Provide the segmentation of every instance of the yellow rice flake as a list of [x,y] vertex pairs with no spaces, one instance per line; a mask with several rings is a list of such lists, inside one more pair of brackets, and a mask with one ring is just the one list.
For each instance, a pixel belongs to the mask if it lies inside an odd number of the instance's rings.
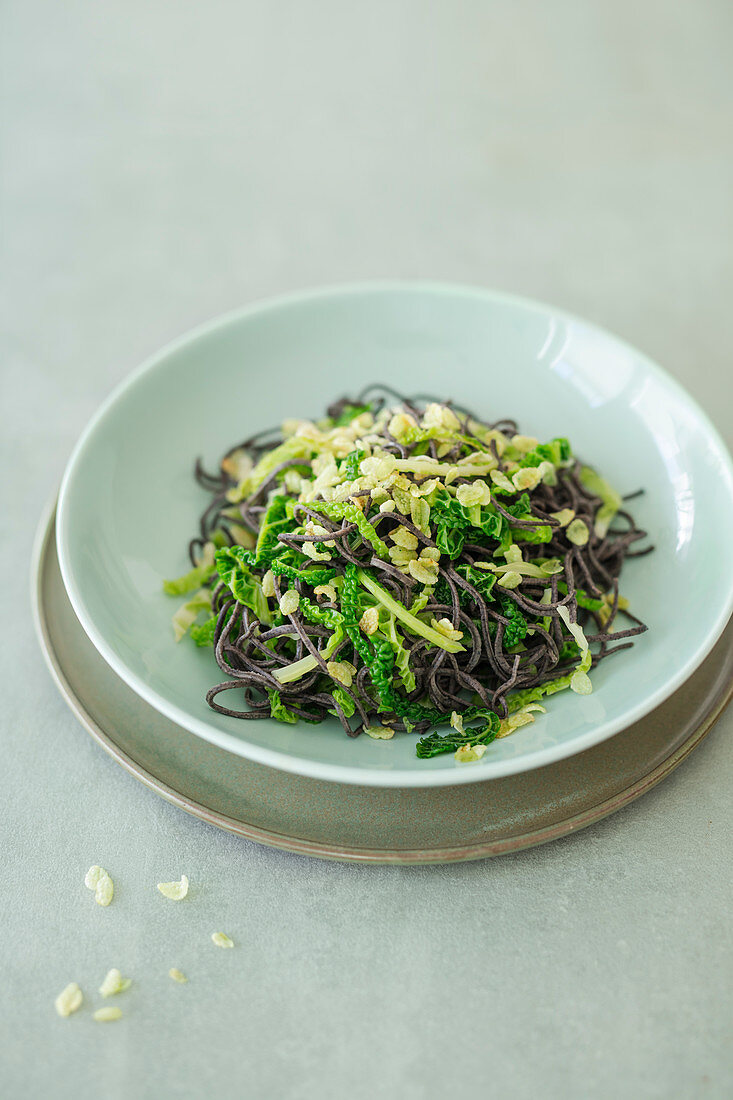
[[538,469],[534,467],[525,467],[516,471],[512,477],[512,482],[515,488],[519,490],[532,490],[539,484],[542,478]]
[[509,479],[502,471],[496,469],[490,471],[490,477],[493,483],[499,488],[511,493],[515,492],[516,488]]
[[296,590],[290,589],[280,598],[279,605],[280,610],[283,615],[292,615],[297,609],[300,602],[300,595]]
[[84,882],[86,887],[92,891],[95,891],[99,880],[101,876],[108,873],[98,865],[94,865],[89,868],[86,874]]
[[364,727],[364,731],[370,738],[380,740],[386,740],[394,738],[394,730],[385,726],[380,726],[378,727]]
[[79,1009],[83,1001],[83,995],[78,984],[74,982],[68,984],[60,994],[56,998],[54,1003],[56,1011],[60,1017],[68,1017]]
[[413,578],[422,583],[428,585],[432,585],[436,583],[438,579],[438,563],[430,560],[421,559],[421,560],[413,560],[408,563],[409,571]]
[[469,508],[479,505],[485,505],[490,503],[491,499],[490,489],[485,481],[479,479],[467,484],[459,484],[456,494],[458,500],[461,505]]
[[162,895],[171,900],[181,900],[187,896],[189,885],[189,881],[186,875],[182,875],[180,881],[175,881],[160,883],[157,884],[157,889]]
[[463,716],[458,712],[453,711],[451,714],[450,723],[451,727],[462,733],[464,732]]
[[437,621],[434,617],[431,620],[431,626],[446,638],[453,641],[459,641],[463,636],[463,632],[454,628],[450,620],[445,617]]
[[456,761],[460,763],[471,763],[479,761],[485,753],[487,748],[486,744],[481,744],[473,746],[470,744],[466,744],[458,749],[454,754]]
[[328,661],[326,666],[329,675],[347,688],[351,686],[356,669],[350,662]]
[[399,567],[408,565],[410,561],[415,560],[417,556],[415,551],[406,549],[400,546],[393,546],[389,548],[389,556],[393,564]]
[[120,970],[116,968],[111,968],[106,975],[102,984],[99,989],[99,992],[104,998],[123,992],[131,986],[131,979],[122,977]]
[[590,533],[587,525],[583,520],[576,518],[567,526],[566,535],[567,539],[574,544],[580,546],[584,545],[588,542]]
[[417,549],[418,543],[417,537],[404,527],[401,526],[391,533],[390,538],[396,545],[408,550],[413,551]]
[[212,943],[218,947],[228,949],[234,947],[234,942],[229,936],[222,932],[214,932],[211,936]]
[[425,546],[422,550],[419,556],[419,560],[424,562],[428,561],[439,562],[440,558],[440,550],[436,547]]
[[95,896],[95,900],[100,906],[107,907],[111,902],[113,897],[114,891],[113,883],[108,873],[101,867],[95,865],[90,868],[85,877],[85,884],[87,888],[94,891]]
[[169,977],[176,982],[180,984],[184,984],[188,982],[188,978],[179,969],[174,967],[169,970]]
[[331,555],[326,551],[318,551],[313,543],[307,541],[301,544],[301,550],[303,554],[315,561],[319,562],[331,560]]
[[371,635],[377,631],[379,624],[379,613],[377,607],[370,607],[365,610],[359,622],[359,626],[362,632],[367,635]]
[[584,695],[592,694],[592,683],[589,676],[584,671],[576,670],[572,675],[570,681],[570,689],[577,694]]
[[111,1006],[105,1006],[94,1012],[93,1017],[96,1022],[111,1022],[120,1019],[123,1015],[120,1008]]
[[523,454],[532,450],[538,446],[539,440],[533,437],[517,434],[512,437],[511,440],[512,445]]

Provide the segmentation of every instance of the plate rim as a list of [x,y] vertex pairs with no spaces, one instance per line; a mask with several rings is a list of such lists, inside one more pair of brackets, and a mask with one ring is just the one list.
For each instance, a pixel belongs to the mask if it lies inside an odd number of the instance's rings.
[[120,747],[88,711],[80,695],[67,678],[52,642],[44,602],[44,567],[49,548],[54,545],[55,503],[52,499],[42,514],[34,543],[30,579],[33,622],[44,661],[64,702],[97,744],[129,774],[144,786],[190,816],[237,836],[281,851],[329,860],[374,865],[409,865],[428,866],[446,863],[467,862],[523,851],[573,834],[602,820],[636,800],[667,777],[701,744],[733,699],[733,676],[699,725],[654,768],[621,791],[593,806],[553,824],[478,844],[449,845],[430,848],[382,849],[330,844],[264,829],[210,808],[159,779]]
[[247,318],[313,300],[378,293],[424,293],[475,298],[487,302],[509,304],[589,328],[632,354],[693,413],[705,430],[724,470],[728,497],[733,500],[733,462],[724,441],[702,408],[680,383],[644,353],[601,326],[547,303],[483,287],[423,280],[372,280],[318,287],[260,299],[206,321],[164,345],[119,382],[91,417],[71,452],[59,490],[56,521],[56,542],[62,578],[76,616],[92,643],[113,671],[141,698],[178,725],[221,748],[270,767],[321,780],[379,787],[416,787],[451,786],[522,773],[578,754],[643,718],[677,690],[704,661],[723,632],[733,610],[733,579],[704,644],[662,685],[625,716],[602,723],[571,742],[547,747],[501,762],[482,767],[428,771],[398,769],[386,771],[316,761],[254,744],[213,726],[171,702],[144,681],[119,658],[87,612],[83,596],[75,584],[73,567],[65,550],[66,503],[73,478],[89,440],[105,416],[123,395],[173,354],[210,333]]

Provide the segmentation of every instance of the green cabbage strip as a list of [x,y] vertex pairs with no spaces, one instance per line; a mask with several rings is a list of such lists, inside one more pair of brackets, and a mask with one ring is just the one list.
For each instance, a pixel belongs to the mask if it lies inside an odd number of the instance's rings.
[[320,569],[307,568],[299,569],[284,562],[279,559],[274,559],[269,563],[273,573],[293,581],[301,580],[313,587],[329,583],[336,575],[336,570],[332,568]]
[[[322,608],[314,604],[305,597],[301,596],[298,609],[308,621],[331,628],[333,632],[322,652],[321,657],[327,661],[343,641],[346,633],[343,616],[338,612],[331,609]],[[318,661],[312,654],[308,654],[302,658],[273,672],[274,677],[283,684],[297,681],[318,666]]]
[[291,664],[273,671],[273,675],[280,683],[284,684],[297,681],[318,666],[318,660],[311,654],[307,654],[306,656]]
[[[553,535],[553,529],[549,526],[543,525],[532,528],[510,528],[510,541],[531,544],[541,544],[550,542]],[[537,521],[531,511],[529,495],[525,491],[513,504],[509,504],[506,509],[514,518],[525,521]],[[503,545],[502,552],[506,549]]]
[[508,713],[512,713],[529,703],[537,702],[545,696],[553,695],[572,686],[571,682],[576,673],[583,673],[587,674],[591,667],[592,657],[590,650],[586,650],[576,668],[563,676],[533,688],[523,689],[514,692],[510,692],[507,696]]
[[488,744],[495,739],[500,727],[500,719],[494,712],[482,707],[472,706],[461,714],[464,723],[479,720],[484,722],[484,726],[472,729],[454,730],[445,734],[432,733],[420,739],[416,746],[416,756],[424,759],[448,752],[454,752],[466,745]]
[[580,469],[579,477],[582,484],[588,491],[601,498],[602,504],[595,516],[594,531],[597,537],[601,538],[605,537],[611,522],[621,506],[622,502],[621,496],[609,483],[590,467],[585,466]]
[[180,606],[171,618],[176,642],[180,641],[193,625],[200,612],[204,610],[210,610],[211,604],[211,593],[202,588],[189,600]]
[[275,554],[284,550],[283,544],[278,542],[278,536],[290,527],[291,522],[287,512],[287,503],[289,498],[283,495],[274,495],[262,520],[258,535],[253,557],[250,563],[258,568],[265,569],[270,565]]
[[263,570],[271,567],[276,555],[285,552],[286,547],[278,541],[279,534],[291,527],[291,515],[288,508],[289,498],[283,495],[274,495],[261,522],[255,548],[252,550],[237,546],[237,559],[243,565]]
[[[347,719],[352,717],[356,710],[356,706],[352,697],[342,687],[335,687],[330,693],[334,699],[341,707]],[[329,708],[329,713],[338,718],[338,713],[335,708]]]
[[[435,533],[435,541],[441,552],[454,560],[460,556],[466,541],[479,541],[484,545],[489,541],[496,541],[495,556],[504,553],[512,542],[534,544],[548,543],[552,537],[552,529],[546,525],[530,528],[516,528],[491,505],[465,507],[455,498],[445,491],[440,491],[431,507],[430,521]],[[534,518],[531,512],[529,495],[525,492],[514,503],[508,504],[506,510],[515,518],[525,520]]]
[[361,462],[366,456],[366,451],[360,449],[356,449],[348,454],[342,461],[340,465],[339,470],[344,480],[352,481],[359,477],[360,472],[359,467]]
[[345,629],[355,649],[369,670],[370,677],[379,699],[379,712],[396,714],[409,729],[419,722],[426,721],[438,724],[443,718],[439,712],[420,703],[410,701],[395,691],[393,680],[394,655],[391,644],[387,638],[376,636],[369,638],[362,634],[358,624],[360,612],[359,588],[364,572],[350,563],[346,566],[344,580],[340,591],[341,607]]
[[438,631],[422,622],[391,596],[391,594],[362,569],[357,569],[357,578],[359,583],[371,593],[385,608],[414,632],[438,647],[452,653],[463,652],[465,647],[458,642],[448,639]]
[[163,589],[166,594],[174,596],[181,596],[200,588],[209,580],[214,571],[214,544],[208,541],[204,547],[201,562],[186,573],[176,579],[163,581]]
[[190,629],[190,635],[195,644],[200,647],[213,646],[217,617],[216,614],[201,624],[194,623]]
[[270,703],[271,713],[271,717],[279,721],[294,725],[298,720],[298,716],[294,714],[287,708],[283,702],[279,691],[272,689],[267,689],[267,695]]
[[323,608],[318,605],[313,603],[307,598],[301,594],[298,609],[309,622],[336,630],[343,626],[343,616],[337,611],[327,608]]
[[350,502],[329,502],[317,501],[311,505],[315,511],[331,519],[341,519],[357,525],[359,531],[362,537],[372,545],[378,557],[384,560],[389,560],[389,550],[359,507]]
[[394,614],[389,614],[387,623],[383,630],[393,650],[395,665],[399,671],[404,689],[409,694],[415,690],[416,683],[414,674],[409,663],[409,653],[396,629]]
[[[578,606],[588,610],[598,612],[602,610],[606,605],[603,600],[589,596],[583,589],[577,588],[575,591],[575,598]],[[558,590],[561,594],[566,595],[568,591],[566,581],[558,581]]]

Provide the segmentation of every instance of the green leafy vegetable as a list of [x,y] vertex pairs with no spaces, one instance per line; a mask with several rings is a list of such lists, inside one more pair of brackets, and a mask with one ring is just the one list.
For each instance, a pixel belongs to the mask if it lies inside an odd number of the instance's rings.
[[216,566],[220,579],[227,585],[235,599],[251,609],[260,621],[267,624],[272,623],[272,616],[259,579],[254,576],[248,563],[252,553],[239,546],[221,548],[216,554]]
[[217,616],[214,615],[201,624],[194,623],[190,629],[190,635],[197,646],[202,647],[213,646]]
[[288,530],[290,526],[290,521],[286,513],[288,499],[285,495],[274,495],[261,523],[254,554],[254,560],[250,563],[260,568],[266,567],[270,565],[277,551],[281,551],[284,547],[278,541],[278,535]]
[[329,583],[336,575],[336,570],[331,568],[324,569],[312,568],[297,568],[286,563],[279,559],[273,559],[269,564],[274,574],[283,576],[292,581],[301,580],[313,587]]
[[[228,616],[229,646],[214,655],[223,672],[247,669],[246,688],[267,696],[272,718],[290,724],[336,715],[350,734],[355,715],[378,737],[371,720],[406,729],[423,733],[415,749],[421,759],[452,751],[460,762],[479,758],[489,742],[531,721],[540,699],[567,688],[581,695],[590,692],[591,653],[582,622],[574,620],[576,606],[608,623],[613,604],[610,593],[598,599],[575,587],[566,605],[552,595],[567,596],[562,540],[573,542],[586,577],[603,574],[592,555],[596,539],[616,536],[608,527],[622,504],[619,494],[590,467],[579,467],[564,436],[540,443],[509,426],[489,428],[465,412],[437,402],[389,407],[381,396],[371,405],[359,399],[337,401],[323,419],[284,422],[284,441],[273,447],[260,436],[228,452],[221,464],[225,484],[239,483],[222,495],[220,478],[197,474],[213,494],[200,529],[210,533],[199,562],[183,576],[163,583],[166,593],[189,597],[173,617],[177,639],[189,630],[196,646],[213,646],[221,615]],[[512,713],[501,722],[472,676],[490,692],[507,692],[506,671],[521,653],[521,688],[507,696]],[[582,507],[563,470],[574,467],[590,500]],[[598,559],[617,572],[618,559],[602,550]],[[453,604],[460,603],[460,626],[451,629]],[[457,711],[444,714],[439,700],[452,701]],[[553,527],[540,516],[551,514],[564,526]],[[528,605],[516,589],[521,583],[532,598]],[[559,640],[559,662],[547,634]],[[212,586],[220,579],[212,605]],[[497,626],[498,609],[506,624]]]
[[[345,689],[341,687],[335,687],[331,692],[332,696],[340,705],[346,719],[353,717],[356,709],[354,701]],[[335,716],[339,716],[335,708],[331,708],[329,712]]]
[[318,501],[312,506],[317,512],[329,518],[345,520],[356,525],[362,537],[372,545],[377,556],[385,560],[389,560],[389,553],[387,545],[383,542],[372,525],[357,505],[347,502],[334,501],[330,502]]
[[366,452],[361,449],[357,449],[349,453],[342,462],[340,469],[346,480],[355,480],[359,475],[359,466],[361,462],[366,456]]
[[[500,727],[500,719],[494,712],[473,706],[467,708],[462,715],[464,727],[463,731],[455,730],[445,734],[432,733],[420,739],[416,747],[416,755],[421,758],[427,758],[449,752],[454,752],[466,745],[488,744],[495,739]],[[465,729],[465,723],[476,720],[483,720],[483,726],[476,729]]]
[[528,624],[516,603],[507,595],[500,593],[499,598],[503,614],[511,621],[504,627],[504,642],[506,647],[512,647],[523,641],[527,634]]
[[363,569],[359,569],[357,575],[359,583],[365,588],[390,612],[414,633],[419,635],[438,647],[454,653],[463,652],[465,647],[458,642],[449,639],[438,631],[431,627],[426,625],[400,603],[380,584],[376,581]]
[[165,580],[162,585],[165,593],[172,596],[184,595],[201,587],[209,581],[214,572],[214,543],[207,543],[204,549],[201,562],[183,575],[173,580]]
[[189,600],[180,606],[171,618],[176,642],[181,640],[195,622],[201,611],[210,609],[211,598],[209,592],[205,590],[200,590]]
[[392,649],[394,657],[395,665],[399,673],[405,691],[409,694],[415,690],[416,683],[414,674],[410,667],[409,660],[409,653],[396,628],[395,616],[390,614],[387,618],[387,622],[384,631]]
[[351,423],[352,420],[366,412],[371,411],[371,404],[359,405],[345,404],[340,414],[333,422],[334,426],[341,427]]
[[603,478],[593,469],[587,466],[582,466],[579,475],[581,482],[588,491],[601,499],[602,503],[596,514],[594,528],[596,536],[601,538],[605,536],[612,521],[622,504],[622,499],[619,493]]
[[292,713],[283,703],[280,692],[276,690],[268,690],[267,695],[270,703],[271,713],[271,717],[279,721],[290,724],[295,724],[298,720],[298,716]]

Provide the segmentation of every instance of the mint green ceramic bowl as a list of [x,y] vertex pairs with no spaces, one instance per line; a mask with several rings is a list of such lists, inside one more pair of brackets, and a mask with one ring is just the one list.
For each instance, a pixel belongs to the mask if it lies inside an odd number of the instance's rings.
[[[154,356],[116,390],[92,420],[73,453],[62,484],[58,515],[58,550],[64,581],[82,626],[106,661],[140,696],[170,718],[215,745],[265,764],[320,779],[381,786],[434,786],[479,781],[545,765],[590,747],[639,719],[669,696],[703,661],[724,628],[733,607],[733,475],[728,452],[703,412],[669,376],[635,349],[593,326],[550,307],[482,290],[444,285],[382,283],[309,292],[254,305],[197,329]],[[200,454],[211,468],[230,444],[286,417],[316,415],[333,399],[381,380],[405,392],[431,392],[469,405],[488,420],[512,415],[527,435],[568,435],[577,453],[599,468],[622,493],[646,487],[633,512],[657,545],[655,554],[627,563],[621,586],[650,628],[630,650],[599,665],[590,697],[564,693],[552,698],[546,716],[491,746],[479,764],[457,765],[451,754],[422,762],[414,756],[415,736],[399,733],[393,740],[347,739],[335,719],[319,726],[240,721],[212,712],[203,701],[207,688],[221,677],[210,652],[171,640],[171,600],[161,593],[161,579],[186,569],[186,546],[207,497],[192,479],[192,464]]]

